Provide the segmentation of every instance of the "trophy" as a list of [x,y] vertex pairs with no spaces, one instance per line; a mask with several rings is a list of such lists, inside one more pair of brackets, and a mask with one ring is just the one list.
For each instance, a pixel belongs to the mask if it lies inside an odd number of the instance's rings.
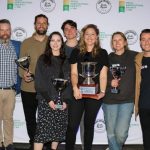
[[78,74],[81,76],[84,78],[85,78],[85,79],[82,84],[79,85],[79,88],[82,95],[82,97],[87,98],[91,98],[96,99],[97,97],[98,88],[98,84],[95,84],[94,80],[93,82],[93,78],[97,76],[99,74],[95,74],[95,65],[98,63],[96,62],[81,62],[82,68],[82,74]]
[[[17,60],[15,60],[16,64],[21,68],[24,70],[27,70],[25,71],[29,72],[30,58],[30,56],[24,56],[26,57],[22,57]],[[31,76],[31,82],[34,78],[34,75],[31,73],[30,72]]]
[[[113,64],[111,68],[110,66],[110,70],[112,75],[114,79],[120,79],[123,75],[125,73],[126,67],[121,67],[120,64]],[[111,93],[116,94],[120,93],[120,89],[117,87],[112,87],[111,89]]]
[[52,79],[52,84],[53,84],[55,88],[58,93],[58,95],[55,101],[56,107],[56,109],[60,109],[60,111],[63,107],[63,106],[62,91],[66,88],[68,81],[68,80],[60,78],[56,78]]

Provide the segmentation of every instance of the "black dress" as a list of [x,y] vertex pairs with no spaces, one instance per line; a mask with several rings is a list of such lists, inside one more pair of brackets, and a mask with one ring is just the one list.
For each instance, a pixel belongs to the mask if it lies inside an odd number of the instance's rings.
[[[51,141],[53,141],[60,142],[65,140],[66,131],[67,127],[68,119],[67,110],[55,110],[51,109],[48,103],[51,100],[55,100],[57,95],[57,92],[54,87],[52,83],[52,78],[59,78],[60,76],[60,72],[64,73],[63,74],[63,78],[68,79],[69,79],[70,75],[70,68],[69,64],[66,59],[62,66],[62,60],[57,56],[52,56],[52,62],[50,66],[45,65],[43,61],[43,57],[41,56],[38,61],[37,64],[35,78],[35,87],[37,92],[38,106],[38,114],[37,127],[34,142],[39,143],[45,143]],[[66,103],[69,98],[69,96],[70,90],[69,92],[70,87],[68,86],[63,92],[63,98]]]

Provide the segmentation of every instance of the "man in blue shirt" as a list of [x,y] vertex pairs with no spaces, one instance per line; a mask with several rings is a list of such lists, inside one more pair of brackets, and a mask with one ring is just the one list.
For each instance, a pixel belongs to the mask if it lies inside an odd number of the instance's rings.
[[[19,55],[20,42],[10,40],[11,34],[11,25],[8,19],[3,19],[1,20],[0,21],[0,150],[4,149],[3,148],[2,142],[4,145],[5,148],[6,146],[6,150],[14,150],[13,143],[13,115],[15,104],[15,97],[16,93],[15,88],[17,84],[18,79],[17,74],[17,66],[15,62]],[[2,127],[2,123],[3,121],[3,125]]]

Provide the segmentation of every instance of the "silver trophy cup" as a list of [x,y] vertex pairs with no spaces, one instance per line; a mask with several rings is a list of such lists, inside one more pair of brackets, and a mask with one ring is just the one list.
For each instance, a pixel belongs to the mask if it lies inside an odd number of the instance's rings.
[[55,102],[56,106],[56,109],[62,109],[63,107],[63,103],[62,92],[67,86],[68,80],[60,78],[56,78],[52,79],[52,84],[53,84],[55,88],[58,93],[58,97],[57,95]]
[[79,85],[79,88],[83,98],[84,96],[87,97],[87,94],[89,98],[91,94],[92,95],[97,94],[98,89],[98,85],[94,83],[96,82],[93,81],[93,77],[94,79],[98,74],[95,73],[95,69],[97,62],[81,62],[82,68],[82,74],[78,74],[81,76],[84,78],[85,78],[85,79],[81,85]]
[[[122,67],[118,64],[114,64],[116,65],[112,65],[112,67],[110,67],[110,70],[112,75],[114,79],[121,79],[121,78],[125,72],[126,68],[127,67]],[[111,93],[116,94],[120,93],[120,89],[117,87],[112,87],[111,89]]]
[[[26,57],[22,57],[17,60],[15,60],[16,64],[21,68],[24,70],[27,70],[25,71],[29,72],[30,58],[30,56],[24,56]],[[34,75],[31,73],[30,72],[31,76],[31,82],[34,78]]]

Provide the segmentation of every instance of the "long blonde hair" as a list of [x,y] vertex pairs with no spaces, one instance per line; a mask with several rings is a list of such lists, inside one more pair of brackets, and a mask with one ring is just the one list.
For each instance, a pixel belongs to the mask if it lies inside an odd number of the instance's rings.
[[85,44],[84,37],[85,33],[87,29],[91,28],[95,30],[97,37],[97,41],[96,41],[92,51],[92,55],[95,56],[98,54],[101,48],[100,43],[99,34],[99,30],[96,25],[92,24],[87,24],[89,25],[84,26],[81,31],[80,34],[79,44],[80,54],[85,54],[87,51],[86,42]]

